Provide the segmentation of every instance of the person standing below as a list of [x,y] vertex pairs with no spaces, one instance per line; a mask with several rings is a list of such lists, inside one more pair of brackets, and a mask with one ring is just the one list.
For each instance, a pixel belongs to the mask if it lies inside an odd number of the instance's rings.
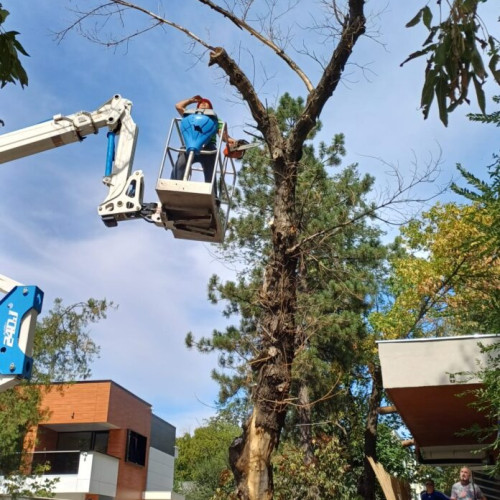
[[[204,181],[211,184],[215,167],[216,153],[212,154],[203,154],[195,155],[193,162],[199,162],[202,166],[204,174]],[[178,113],[183,117],[188,106],[196,103],[198,110],[213,109],[212,103],[207,99],[197,95],[190,98],[179,101],[175,106]],[[186,168],[187,160],[187,156],[185,152],[180,152],[171,174],[171,180],[183,180]],[[216,151],[217,145],[217,138],[214,134],[203,147],[203,151]],[[228,134],[225,128],[222,137],[222,138],[230,147],[234,145],[235,141]],[[218,119],[218,134],[220,134],[224,123]]]
[[449,497],[443,493],[435,489],[435,484],[432,479],[428,479],[425,483],[426,490],[421,492],[420,496],[421,500],[449,500]]
[[472,475],[471,470],[467,467],[461,467],[459,475],[460,481],[456,483],[452,486],[451,495],[451,500],[486,500],[486,498],[483,494],[479,487],[471,482]]

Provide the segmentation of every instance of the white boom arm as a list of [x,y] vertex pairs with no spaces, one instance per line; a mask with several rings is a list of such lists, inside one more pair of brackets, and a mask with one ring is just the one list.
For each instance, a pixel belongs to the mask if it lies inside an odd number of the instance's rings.
[[[108,127],[108,150],[105,174],[102,182],[109,188],[107,197],[97,210],[107,226],[115,226],[118,221],[141,217],[150,221],[150,216],[161,208],[158,204],[142,205],[143,185],[143,178],[141,170],[131,174],[138,129],[131,116],[132,102],[115,94],[111,99],[93,112],[82,111],[68,116],[56,115],[51,120],[0,136],[0,164],[83,140],[87,135],[97,134],[99,129]],[[43,292],[35,286],[26,286],[0,274],[0,294],[6,294],[0,301],[0,393],[31,377],[32,367],[32,356],[36,319],[41,310],[43,299]],[[115,138],[118,142],[115,149]]]
[[[115,226],[118,221],[142,217],[143,176],[141,170],[131,174],[138,132],[138,129],[131,116],[132,102],[117,94],[93,112],[82,111],[66,116],[59,114],[54,116],[52,120],[6,134],[0,135],[0,163],[3,163],[83,140],[88,135],[97,134],[99,129],[108,127],[108,155],[105,175],[102,182],[109,188],[108,195],[98,208],[98,212],[107,226]],[[115,152],[114,143],[115,135],[118,140]]]
[[0,136],[0,164],[64,145],[80,141],[89,134],[96,134],[100,128],[107,126],[112,130],[119,126],[120,120],[125,116],[130,114],[132,103],[118,95],[116,95],[95,111],[91,112],[82,111],[66,116],[59,114],[55,115],[52,120],[45,122]]

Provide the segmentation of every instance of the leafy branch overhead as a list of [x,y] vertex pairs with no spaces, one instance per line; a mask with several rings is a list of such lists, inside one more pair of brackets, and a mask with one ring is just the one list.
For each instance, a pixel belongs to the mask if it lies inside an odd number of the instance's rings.
[[9,83],[14,83],[19,82],[22,87],[28,85],[28,77],[19,59],[19,54],[29,56],[21,44],[16,37],[19,33],[15,31],[6,31],[1,27],[9,15],[8,11],[2,8],[2,4],[0,4],[0,87],[3,88]]
[[[430,7],[426,4],[405,26],[412,27],[422,23],[429,32],[422,49],[410,54],[401,66],[407,62],[422,56],[428,56],[425,72],[425,79],[421,96],[421,106],[425,118],[427,118],[435,96],[438,106],[440,119],[446,127],[448,121],[448,114],[461,104],[470,102],[468,95],[470,83],[473,83],[480,111],[485,114],[485,95],[483,87],[488,75],[482,54],[486,53],[489,58],[487,65],[495,81],[500,85],[500,69],[498,69],[500,43],[498,39],[488,33],[477,11],[478,7],[485,0],[453,0],[450,4],[448,17],[433,25],[434,17]],[[442,13],[442,2],[438,1],[441,15]]]

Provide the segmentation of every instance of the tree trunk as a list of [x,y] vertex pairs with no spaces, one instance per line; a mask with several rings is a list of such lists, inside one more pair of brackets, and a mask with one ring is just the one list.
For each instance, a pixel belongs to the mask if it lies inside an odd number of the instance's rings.
[[364,436],[364,472],[359,485],[358,490],[359,494],[366,500],[375,500],[376,482],[375,474],[367,458],[372,457],[376,462],[377,458],[376,445],[377,438],[378,410],[382,396],[382,382],[381,369],[379,365],[373,365],[369,367],[372,380],[372,388],[369,402],[367,418]]
[[273,213],[274,217],[271,229],[272,245],[259,298],[261,314],[258,334],[260,343],[258,357],[250,362],[257,379],[252,395],[253,411],[245,426],[242,436],[234,441],[230,451],[230,462],[236,482],[238,499],[247,500],[270,500],[273,496],[273,486],[271,454],[278,445],[281,431],[285,421],[291,381],[291,368],[295,357],[297,334],[295,320],[297,306],[298,228],[296,217],[295,195],[297,179],[297,164],[300,160],[304,144],[309,134],[316,124],[324,106],[337,87],[346,64],[358,39],[365,31],[364,0],[348,0],[348,12],[342,25],[340,39],[315,89],[310,89],[304,109],[287,138],[282,135],[275,115],[267,110],[258,97],[252,84],[233,59],[219,46],[210,53],[210,65],[216,64],[228,75],[230,84],[238,90],[246,101],[269,150],[275,185]]
[[309,393],[309,386],[305,383],[300,383],[298,394],[298,413],[300,429],[300,438],[301,448],[304,454],[303,460],[305,465],[311,465],[314,461],[314,451],[312,443],[311,418],[311,413]]
[[295,246],[297,236],[295,214],[296,163],[284,159],[281,148],[276,148],[276,154],[271,153],[274,159],[275,187],[274,221],[272,227],[272,253],[266,267],[265,276],[260,295],[263,312],[261,319],[260,326],[263,347],[260,356],[252,362],[253,369],[258,373],[256,386],[252,395],[253,411],[245,426],[243,435],[232,443],[230,454],[230,462],[237,484],[238,498],[245,500],[269,500],[273,498],[273,486],[271,454],[278,445],[286,414],[291,381],[291,368],[295,355],[296,327],[295,322],[297,286],[296,280],[298,260],[295,254],[288,251]]

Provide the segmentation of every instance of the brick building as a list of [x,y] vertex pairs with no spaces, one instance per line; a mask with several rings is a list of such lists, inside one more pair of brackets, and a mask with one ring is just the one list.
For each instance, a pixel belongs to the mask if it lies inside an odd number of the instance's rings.
[[157,500],[183,499],[183,497],[172,492],[175,454],[175,428],[152,413],[151,405],[112,381],[105,380],[78,382],[70,385],[56,384],[44,395],[42,406],[50,410],[50,416],[27,436],[25,449],[33,454],[33,463],[51,463],[51,470],[45,475],[59,478],[55,491],[57,498],[71,500]]

